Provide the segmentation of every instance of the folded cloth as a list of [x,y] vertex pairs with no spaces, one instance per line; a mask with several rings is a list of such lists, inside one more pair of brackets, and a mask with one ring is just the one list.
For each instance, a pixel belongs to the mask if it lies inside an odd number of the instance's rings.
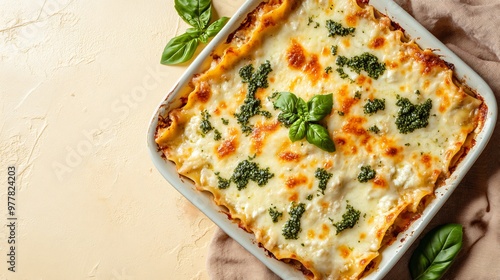
[[[437,215],[423,233],[440,224],[451,223],[461,223],[464,227],[464,246],[444,279],[500,279],[500,226],[500,129],[497,121],[496,130],[486,149]],[[467,63],[490,85],[497,98],[497,105],[500,100],[500,0],[414,0],[410,1],[396,0],[401,6]],[[280,279],[242,247],[226,235],[222,230],[218,229],[210,245],[207,266],[210,277],[215,280],[239,280]],[[416,242],[387,276],[386,279],[410,279],[408,264],[410,256],[418,242]]]
[[218,280],[257,280],[261,279],[270,280],[277,280],[281,279],[264,265],[255,257],[247,251],[238,243],[228,236],[225,232],[218,228],[215,233],[209,248],[209,252],[207,260],[208,273],[211,279]]

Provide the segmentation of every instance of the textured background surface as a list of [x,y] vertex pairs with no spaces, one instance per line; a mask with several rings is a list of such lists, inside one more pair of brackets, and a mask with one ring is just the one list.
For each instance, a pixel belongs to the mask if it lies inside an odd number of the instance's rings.
[[[146,147],[146,132],[149,120],[157,106],[187,66],[169,67],[158,64],[167,39],[184,32],[187,26],[178,17],[173,7],[173,0],[133,1],[7,0],[0,2],[0,255],[0,279],[207,279],[205,260],[214,225],[164,181],[151,162]],[[18,171],[16,203],[18,220],[16,273],[7,272],[6,254],[8,232],[5,226],[7,214],[7,165],[14,165]],[[213,0],[216,14],[229,16],[242,4],[242,0]]]

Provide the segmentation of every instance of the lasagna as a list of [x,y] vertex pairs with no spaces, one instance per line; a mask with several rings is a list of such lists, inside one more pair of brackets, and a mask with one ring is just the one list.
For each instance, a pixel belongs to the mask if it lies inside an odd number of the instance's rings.
[[222,44],[213,51],[201,73],[195,75],[165,112],[160,115],[155,140],[166,158],[175,163],[179,173],[193,181],[198,190],[211,192],[215,203],[223,208],[241,227],[255,235],[255,240],[276,258],[300,267],[309,279],[353,279],[361,277],[397,228],[404,227],[413,212],[416,217],[425,206],[425,201],[432,198],[435,188],[447,178],[467,147],[468,140],[481,123],[482,101],[453,77],[452,67],[429,50],[423,50],[414,42],[405,37],[403,30],[363,1],[345,0],[268,0],[261,3]]

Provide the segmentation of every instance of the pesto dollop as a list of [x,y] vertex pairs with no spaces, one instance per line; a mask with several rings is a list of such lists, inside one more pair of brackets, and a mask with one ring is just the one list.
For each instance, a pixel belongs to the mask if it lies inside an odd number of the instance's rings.
[[342,219],[340,222],[334,223],[333,224],[333,225],[336,229],[336,233],[337,235],[344,230],[349,228],[353,228],[359,219],[361,212],[353,208],[350,204],[347,204],[346,208],[346,212],[342,215]]
[[379,131],[380,133],[380,129],[375,125],[374,125],[367,130],[376,134],[378,134]]
[[[367,72],[368,76],[372,78],[377,79],[383,74],[386,69],[384,63],[379,61],[377,57],[370,53],[366,52],[358,56],[355,56],[351,58],[348,58],[344,56],[338,56],[336,62],[337,65],[341,67],[347,66],[353,71],[359,74],[362,70]],[[337,72],[342,75],[338,69]]]
[[268,180],[274,176],[274,174],[269,172],[269,167],[263,169],[259,168],[258,164],[249,160],[244,160],[238,164],[233,173],[231,177],[231,181],[237,185],[237,189],[241,190],[245,188],[250,180],[254,181],[260,186],[267,184]]
[[231,182],[230,179],[226,179],[220,176],[220,172],[215,172],[216,177],[217,175],[218,181],[218,188],[221,189],[225,189],[229,187]]
[[293,202],[292,203],[291,208],[289,212],[290,217],[284,225],[282,229],[282,234],[285,238],[286,239],[298,239],[298,234],[300,233],[301,229],[301,225],[300,220],[302,216],[305,211],[305,204],[303,203],[298,204],[298,205]]
[[376,99],[369,99],[365,105],[364,104],[363,110],[365,114],[373,114],[380,110],[385,110],[385,99],[378,99],[374,98]]
[[201,131],[201,135],[205,138],[206,134],[213,130],[214,130],[214,140],[217,141],[222,139],[222,135],[220,131],[214,128],[209,120],[211,116],[208,112],[207,110],[203,110],[201,114],[202,115],[202,119],[199,127]]
[[204,136],[209,132],[214,129],[209,120],[209,119],[211,116],[208,112],[207,110],[203,110],[201,114],[202,116],[202,120],[200,124],[200,128],[202,135],[203,136]]
[[319,180],[319,184],[318,186],[321,191],[322,195],[323,194],[326,189],[327,184],[329,180],[333,175],[333,174],[327,172],[325,169],[321,168],[317,168],[317,169],[315,172],[315,177]]
[[346,73],[345,72],[343,68],[339,67],[340,68],[336,68],[336,72],[338,72],[338,73],[340,77],[340,78],[344,79],[348,79],[352,82],[355,82],[351,79],[350,79],[349,75]]
[[346,36],[351,34],[355,32],[355,28],[351,27],[344,27],[339,23],[332,20],[327,20],[326,23],[326,27],[328,30],[328,36],[330,37],[334,37],[337,35],[342,36]]
[[410,133],[417,129],[427,127],[430,114],[430,111],[432,107],[432,99],[427,99],[424,103],[416,105],[412,103],[408,98],[403,98],[398,95],[398,100],[395,104],[400,107],[396,121],[397,128],[399,129],[400,133],[405,134]]
[[332,45],[330,49],[331,51],[332,56],[338,55],[337,54],[338,50],[338,46],[336,45]]
[[216,129],[214,131],[214,140],[217,141],[221,140],[222,139],[222,135],[220,131]]
[[359,182],[363,183],[367,182],[372,179],[375,178],[376,172],[368,165],[361,167],[361,171],[359,174],[357,178]]
[[283,213],[278,211],[275,205],[274,207],[270,207],[268,210],[270,216],[271,216],[273,223],[279,222],[278,221],[281,216],[282,218]]
[[238,70],[243,83],[248,83],[248,90],[243,105],[240,106],[239,113],[235,113],[235,116],[238,122],[241,126],[242,130],[245,135],[249,135],[253,129],[249,124],[249,119],[256,115],[262,115],[268,118],[272,116],[269,112],[261,110],[261,101],[255,97],[255,94],[259,88],[268,88],[268,75],[272,70],[269,60],[262,64],[257,68],[256,72],[252,64],[247,65]]

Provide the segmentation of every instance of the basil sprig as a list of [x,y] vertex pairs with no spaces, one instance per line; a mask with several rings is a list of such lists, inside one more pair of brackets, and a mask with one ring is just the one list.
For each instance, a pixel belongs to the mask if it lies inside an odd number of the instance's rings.
[[275,108],[282,111],[278,117],[279,121],[289,128],[289,139],[293,142],[303,139],[305,137],[308,142],[328,152],[334,152],[335,148],[334,144],[326,128],[315,122],[319,122],[331,112],[333,104],[332,94],[322,95],[317,95],[312,98],[307,103],[301,98],[290,92],[277,92],[278,97],[273,103]]
[[413,280],[423,280],[440,279],[451,265],[453,261],[458,254],[462,246],[462,239],[463,235],[462,226],[459,224],[448,224],[438,227],[429,232],[421,241],[419,245],[413,253],[409,265],[411,275]]
[[161,64],[169,65],[182,63],[188,61],[194,54],[200,42],[207,43],[208,39],[216,35],[223,27],[228,20],[228,17],[223,17],[209,25],[212,14],[211,0],[175,0],[175,8],[179,16],[187,23],[192,26],[192,28],[188,28],[185,33],[171,39],[167,44],[163,52],[161,59]]

